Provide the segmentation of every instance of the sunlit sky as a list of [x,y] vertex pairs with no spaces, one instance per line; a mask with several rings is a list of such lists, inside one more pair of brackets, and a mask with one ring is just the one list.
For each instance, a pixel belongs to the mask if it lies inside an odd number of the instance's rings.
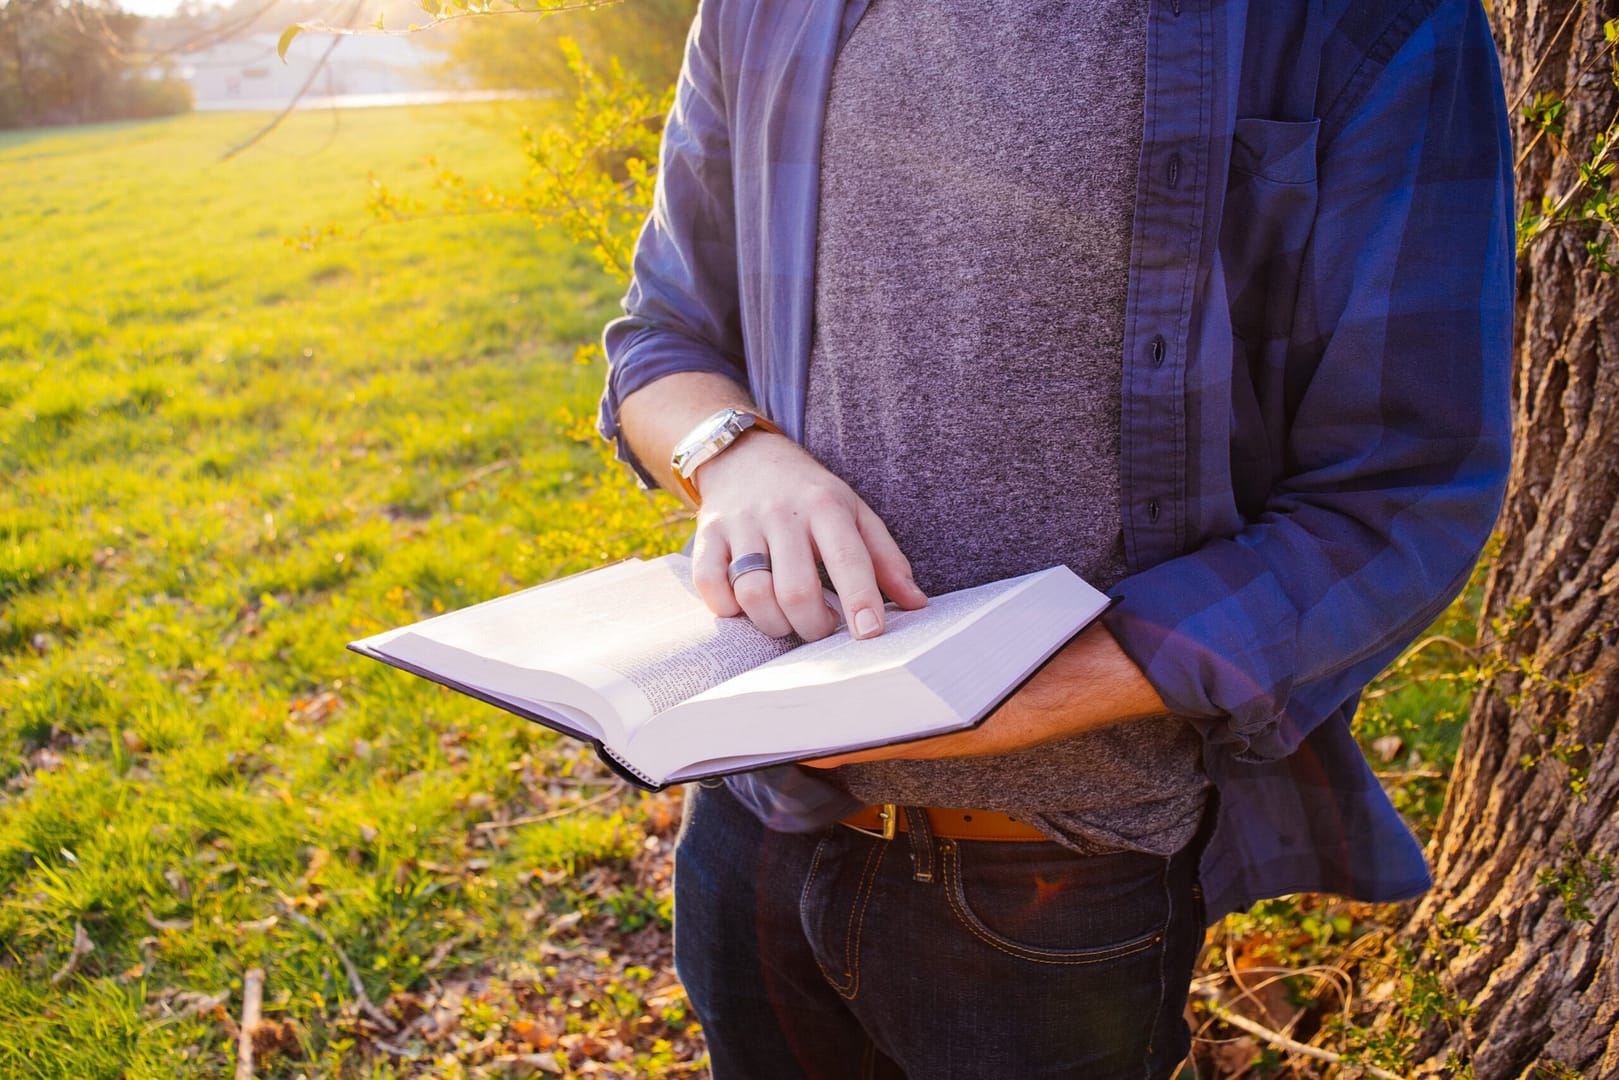
[[180,5],[181,0],[118,0],[118,6],[123,9],[132,13],[145,16],[164,16],[173,14]]

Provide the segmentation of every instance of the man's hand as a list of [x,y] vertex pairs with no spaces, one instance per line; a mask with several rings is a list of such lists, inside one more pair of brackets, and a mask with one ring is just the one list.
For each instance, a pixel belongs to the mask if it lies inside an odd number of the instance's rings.
[[[926,597],[912,580],[909,563],[877,515],[842,481],[789,439],[752,427],[692,476],[701,498],[694,565],[695,584],[708,607],[722,617],[745,613],[765,632],[779,637],[794,631],[806,640],[822,639],[836,628],[836,617],[826,605],[816,565],[824,563],[854,636],[865,639],[883,631],[883,594],[908,610],[926,605]],[[1089,730],[1168,711],[1156,691],[1104,626],[1095,623],[1068,643],[977,729],[813,762],[817,767],[888,758],[964,757],[1010,752]],[[643,461],[659,463],[669,490],[679,490],[667,464],[676,442],[706,417],[725,407],[753,408],[743,387],[719,375],[681,372],[656,381],[628,396],[621,406],[621,422],[635,452]],[[725,575],[731,560],[753,553],[769,555],[774,569],[743,574],[732,588]]]
[[[780,637],[794,631],[807,642],[822,638],[836,630],[837,616],[826,604],[816,564],[824,565],[853,636],[864,639],[882,633],[884,593],[905,609],[922,607],[927,599],[912,579],[909,563],[878,516],[840,479],[787,438],[754,428],[715,458],[701,466],[693,478],[701,496],[694,554],[694,583],[709,609],[722,616],[744,613],[765,633]],[[753,552],[770,556],[772,570],[744,574],[732,585],[726,578],[730,561]]]
[[[692,478],[701,496],[694,561],[695,586],[710,609],[722,617],[744,613],[766,633],[779,637],[795,631],[806,640],[822,639],[837,627],[836,615],[826,606],[817,565],[824,564],[854,637],[867,638],[883,632],[883,593],[904,608],[921,608],[927,599],[912,580],[909,564],[878,517],[847,485],[789,439],[754,427],[714,458],[700,466]],[[664,377],[629,395],[620,406],[621,424],[637,456],[662,472],[665,488],[680,493],[668,463],[676,442],[706,417],[725,407],[753,408],[743,387],[719,375],[686,371]],[[752,553],[769,555],[773,570],[745,573],[732,588],[726,573],[732,559]]]

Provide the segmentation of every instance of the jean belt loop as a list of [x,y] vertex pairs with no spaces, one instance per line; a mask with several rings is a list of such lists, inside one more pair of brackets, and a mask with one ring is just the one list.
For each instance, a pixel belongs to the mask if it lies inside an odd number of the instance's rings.
[[926,808],[908,806],[903,808],[908,826],[914,880],[926,884],[933,883],[934,839]]

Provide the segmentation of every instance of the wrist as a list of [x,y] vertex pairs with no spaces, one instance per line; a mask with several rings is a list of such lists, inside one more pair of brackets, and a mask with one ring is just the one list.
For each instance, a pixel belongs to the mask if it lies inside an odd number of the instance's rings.
[[702,420],[675,445],[671,457],[671,471],[678,486],[695,506],[702,501],[694,477],[699,469],[734,446],[738,440],[751,431],[758,430],[780,434],[780,429],[765,417],[752,410],[732,406],[721,409]]
[[759,470],[779,460],[782,453],[790,453],[798,447],[784,435],[754,426],[743,433],[722,453],[699,465],[688,480],[697,493],[696,503],[708,500],[745,477],[758,474]]

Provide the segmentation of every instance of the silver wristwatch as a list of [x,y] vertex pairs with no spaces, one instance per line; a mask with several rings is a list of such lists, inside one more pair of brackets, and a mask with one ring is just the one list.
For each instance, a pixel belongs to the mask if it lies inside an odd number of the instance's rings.
[[671,465],[677,479],[692,502],[696,504],[701,501],[692,478],[698,468],[735,442],[744,433],[754,426],[781,435],[780,429],[767,419],[753,412],[735,408],[726,408],[708,417],[700,423],[678,443],[672,454]]

